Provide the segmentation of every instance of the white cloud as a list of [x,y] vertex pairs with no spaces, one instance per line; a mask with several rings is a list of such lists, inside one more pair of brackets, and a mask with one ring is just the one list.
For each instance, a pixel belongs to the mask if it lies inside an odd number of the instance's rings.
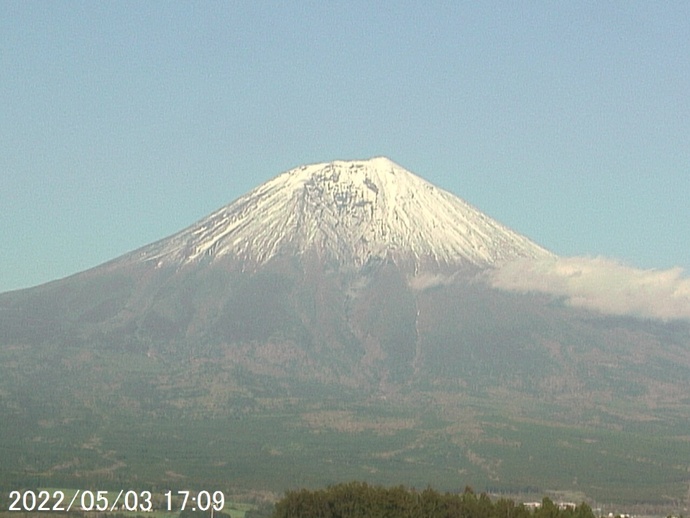
[[408,279],[408,284],[413,290],[422,291],[427,289],[450,284],[453,282],[454,276],[441,274],[420,274]]
[[571,257],[540,260],[523,260],[507,263],[489,274],[489,281],[492,286],[506,290],[522,292],[534,291],[547,293],[562,297],[570,305],[599,311],[605,314],[628,315],[665,320],[690,319],[690,278],[684,276],[681,267],[667,270],[645,270],[634,268],[606,258]]

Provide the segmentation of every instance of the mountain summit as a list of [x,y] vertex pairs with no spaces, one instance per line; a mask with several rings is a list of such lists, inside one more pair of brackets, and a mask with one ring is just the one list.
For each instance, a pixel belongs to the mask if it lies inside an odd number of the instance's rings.
[[461,199],[431,184],[384,157],[358,161],[339,161],[302,166],[283,173],[177,234],[141,249],[128,256],[129,261],[156,261],[159,265],[184,264],[230,258],[240,260],[246,266],[257,266],[279,257],[300,257],[314,252],[319,259],[345,266],[359,267],[374,259],[390,259],[397,263],[413,265],[416,272],[420,267],[464,264],[483,267],[519,257],[537,258],[552,255],[546,250],[488,217]]

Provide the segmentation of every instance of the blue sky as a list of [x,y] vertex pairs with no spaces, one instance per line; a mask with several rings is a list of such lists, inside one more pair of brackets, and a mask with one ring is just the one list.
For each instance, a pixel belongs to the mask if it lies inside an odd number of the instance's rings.
[[177,231],[283,171],[305,163],[385,155],[424,178],[460,196],[493,217],[560,255],[606,256],[640,268],[690,267],[690,2],[268,2],[3,2],[0,24],[0,291],[27,287],[81,271]]

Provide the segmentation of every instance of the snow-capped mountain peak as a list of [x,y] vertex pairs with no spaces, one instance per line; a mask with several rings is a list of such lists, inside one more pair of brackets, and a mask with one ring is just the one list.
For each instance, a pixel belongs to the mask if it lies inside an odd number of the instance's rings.
[[384,157],[377,157],[369,160],[329,162],[302,166],[283,173],[177,234],[134,252],[128,257],[137,261],[155,261],[160,265],[171,263],[178,265],[201,261],[216,261],[222,258],[238,260],[248,265],[259,265],[279,256],[299,256],[315,252],[321,259],[358,267],[375,258],[386,258],[414,265],[416,269],[424,265],[469,264],[482,267],[519,257],[545,257],[551,253],[493,220],[459,198],[431,184]]

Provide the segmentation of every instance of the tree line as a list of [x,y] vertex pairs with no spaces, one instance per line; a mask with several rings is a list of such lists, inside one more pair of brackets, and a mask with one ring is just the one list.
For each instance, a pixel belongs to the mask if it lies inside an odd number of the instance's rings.
[[388,488],[358,482],[333,485],[325,489],[313,490],[302,489],[287,492],[283,498],[275,504],[273,518],[596,518],[592,510],[585,502],[576,506],[560,507],[548,498],[543,499],[540,506],[531,508],[512,500],[503,498],[493,501],[484,492],[478,495],[469,487],[462,493],[442,493],[430,488],[418,492],[401,486]]

